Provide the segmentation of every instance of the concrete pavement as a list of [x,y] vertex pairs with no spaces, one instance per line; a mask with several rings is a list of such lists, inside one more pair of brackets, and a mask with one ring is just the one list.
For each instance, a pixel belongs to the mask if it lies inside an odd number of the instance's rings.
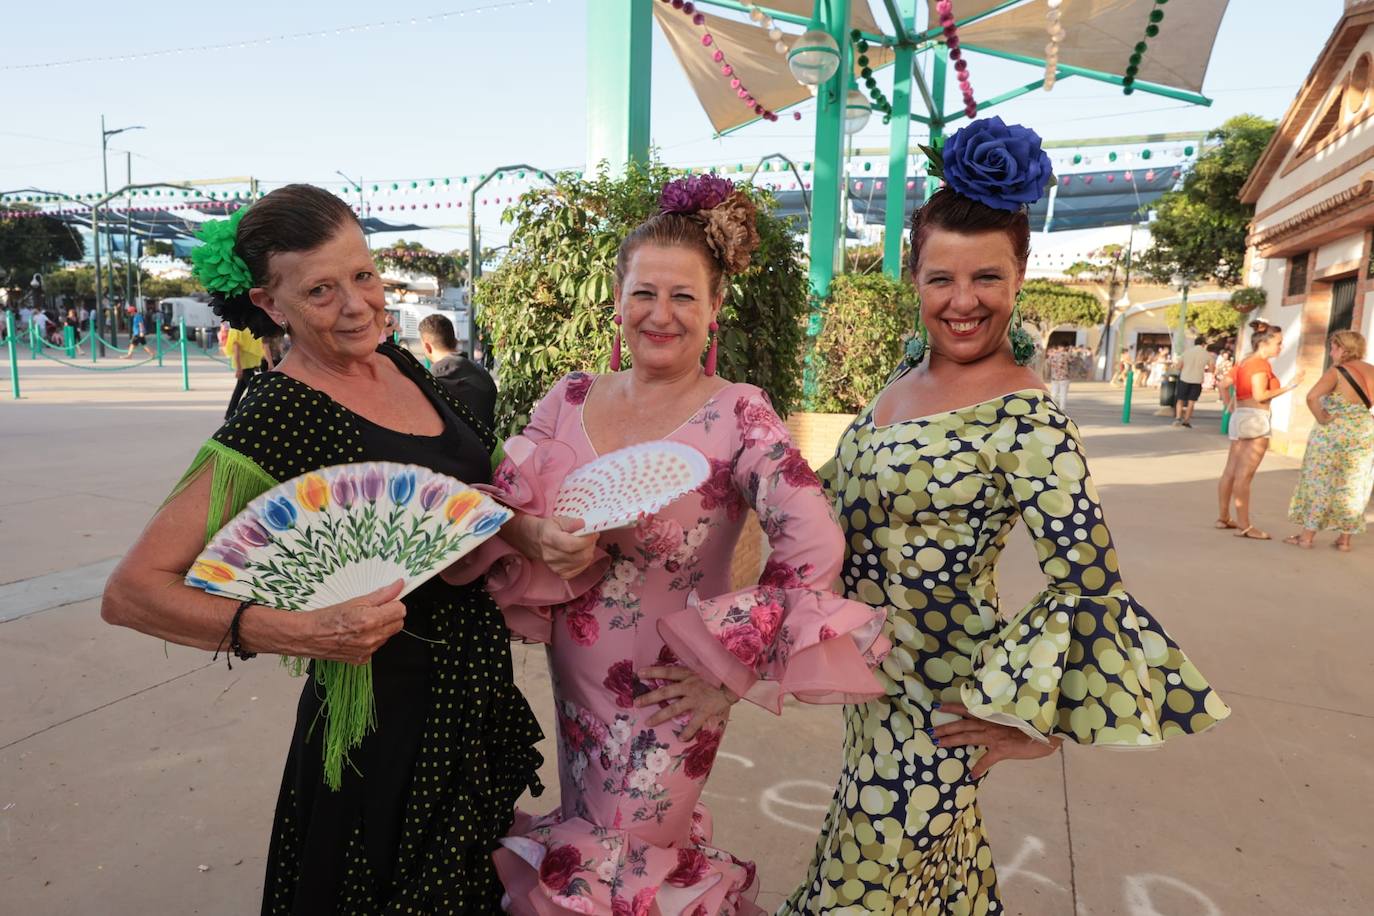
[[[1215,478],[1225,458],[1213,401],[1192,430],[1170,429],[1141,398],[1131,426],[1119,424],[1119,391],[1076,383],[1069,410],[1080,421],[1130,589],[1173,633],[1236,711],[1211,734],[1145,753],[1110,753],[1073,747],[1043,761],[1000,764],[982,793],[1008,913],[1168,916],[1374,912],[1374,870],[1368,865],[1374,820],[1373,541],[1361,538],[1348,556],[1321,546],[1313,551],[1236,539],[1212,529]],[[196,364],[187,394],[175,366],[102,376],[24,361],[24,401],[0,400],[0,902],[0,911],[39,914],[236,914],[256,912],[270,820],[299,684],[267,658],[225,667],[207,656],[102,624],[96,597],[109,568],[154,510],[220,416],[233,381],[221,366]],[[714,812],[717,845],[759,862],[762,906],[774,907],[801,876],[838,768],[840,729],[837,709],[790,705],[779,719],[743,703],[737,711],[705,799]],[[1297,464],[1271,455],[1256,481],[1256,520],[1280,537]],[[1013,609],[1041,588],[1028,539],[1018,531],[1001,570],[1004,601]],[[542,651],[516,647],[517,677],[551,735],[549,686]],[[531,807],[552,806],[558,782],[551,762],[542,774],[551,790]]]

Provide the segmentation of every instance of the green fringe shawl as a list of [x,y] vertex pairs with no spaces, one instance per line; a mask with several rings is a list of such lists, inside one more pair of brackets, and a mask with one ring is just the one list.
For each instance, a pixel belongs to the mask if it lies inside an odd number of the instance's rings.
[[[330,660],[315,660],[314,679],[323,689],[322,717],[324,721],[323,744],[324,773],[326,784],[334,791],[341,787],[343,766],[348,763],[348,752],[360,745],[365,735],[376,729],[376,714],[371,664],[356,665]],[[208,440],[169,497],[168,502],[208,470],[211,475],[211,489],[205,536],[206,543],[256,497],[280,483],[248,457],[214,440]],[[282,662],[296,677],[305,672],[308,659],[283,656]]]

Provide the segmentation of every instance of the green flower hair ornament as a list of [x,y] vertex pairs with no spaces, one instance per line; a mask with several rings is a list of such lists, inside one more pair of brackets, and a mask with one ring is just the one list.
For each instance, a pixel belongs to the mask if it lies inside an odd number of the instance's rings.
[[251,273],[247,265],[234,249],[238,225],[248,208],[243,206],[227,219],[206,221],[196,236],[204,243],[191,251],[194,275],[206,289],[219,293],[227,298],[245,293],[253,286]]

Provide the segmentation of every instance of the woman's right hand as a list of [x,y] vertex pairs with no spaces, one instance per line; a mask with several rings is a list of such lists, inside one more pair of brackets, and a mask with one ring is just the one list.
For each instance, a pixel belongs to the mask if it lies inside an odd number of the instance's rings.
[[572,579],[587,569],[594,560],[597,536],[575,533],[585,525],[581,519],[556,518],[538,518],[535,537],[540,559],[565,581]]
[[386,641],[402,629],[407,610],[399,597],[404,584],[402,579],[393,583],[366,595],[309,613],[310,630],[303,654],[309,657],[358,664],[366,663]]

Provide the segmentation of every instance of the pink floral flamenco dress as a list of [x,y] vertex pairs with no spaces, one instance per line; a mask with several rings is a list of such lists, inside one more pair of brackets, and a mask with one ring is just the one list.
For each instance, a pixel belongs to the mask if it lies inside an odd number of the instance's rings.
[[[817,703],[863,702],[882,693],[870,669],[886,651],[882,610],[832,594],[845,548],[822,488],[760,388],[734,383],[719,391],[667,439],[697,447],[708,459],[713,473],[703,485],[632,527],[601,534],[597,560],[584,576],[567,583],[494,540],[467,565],[467,576],[486,568],[491,589],[515,634],[547,645],[556,710],[561,805],[540,817],[521,812],[494,857],[514,914],[595,913],[616,916],[706,916],[758,913],[754,864],[711,846],[711,817],[699,802],[726,725],[706,726],[688,743],[679,738],[688,720],[647,727],[656,708],[636,709],[634,698],[660,685],[639,680],[640,668],[680,664],[777,714],[786,695]],[[597,458],[583,425],[582,408],[596,378],[576,372],[562,379],[537,407],[525,432],[509,441],[495,480],[498,498],[533,514],[544,515],[567,471]],[[731,591],[731,560],[748,508],[755,509],[772,550],[757,587]]]

